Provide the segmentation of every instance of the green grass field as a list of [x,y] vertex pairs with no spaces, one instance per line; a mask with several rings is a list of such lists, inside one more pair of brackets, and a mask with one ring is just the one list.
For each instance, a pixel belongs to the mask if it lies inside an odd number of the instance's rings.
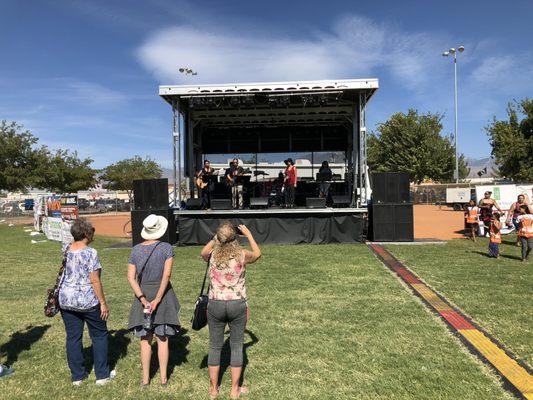
[[[364,245],[339,245],[303,246],[264,246],[262,259],[250,267],[247,275],[250,307],[252,312],[245,343],[246,357],[245,383],[251,388],[249,399],[512,399],[492,372],[467,352],[440,320],[431,313],[383,266]],[[204,266],[199,257],[199,248],[177,248],[172,282],[182,305],[181,318],[186,332],[172,343],[170,386],[164,390],[158,386],[158,374],[149,390],[139,389],[140,369],[138,342],[124,330],[132,296],[125,278],[129,249],[106,249],[113,239],[98,239],[94,246],[98,249],[104,269],[103,281],[111,312],[109,328],[112,332],[110,357],[118,372],[118,378],[106,387],[98,388],[93,383],[94,375],[80,388],[71,387],[64,349],[65,332],[60,317],[52,319],[44,317],[42,310],[46,289],[51,286],[60,262],[59,244],[50,242],[30,245],[30,237],[19,227],[10,228],[0,224],[0,347],[3,362],[14,364],[15,375],[0,381],[0,398],[65,399],[186,399],[207,398],[208,384],[206,362],[208,343],[207,329],[196,333],[188,328],[192,307],[200,285]],[[417,253],[443,251],[432,246],[401,248],[396,252],[409,260]],[[464,249],[457,256],[470,260],[466,245],[454,242],[449,249]],[[229,398],[229,370],[223,377],[222,398]],[[496,282],[495,292],[501,285],[512,285],[516,280],[509,275],[508,282]],[[451,257],[444,254],[439,267],[445,270]],[[499,335],[505,343],[505,323],[501,323]],[[434,253],[426,256],[433,264],[437,264]],[[523,270],[509,266],[526,279]],[[479,279],[479,274],[472,273],[470,277]],[[526,303],[519,310],[526,312]],[[91,347],[88,338],[84,346]]]
[[390,245],[386,247],[401,261],[427,283],[456,305],[499,340],[517,356],[533,366],[533,259],[526,263],[520,262],[520,248],[514,245],[516,237],[515,235],[504,236],[500,249],[501,255],[498,260],[487,257],[488,239],[479,239],[476,243],[462,239],[452,240],[445,245],[427,246],[406,246]]

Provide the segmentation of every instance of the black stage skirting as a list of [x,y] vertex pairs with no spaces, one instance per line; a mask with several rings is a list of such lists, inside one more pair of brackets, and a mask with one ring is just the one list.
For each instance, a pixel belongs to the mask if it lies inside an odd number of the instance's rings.
[[364,241],[365,220],[362,213],[344,212],[317,212],[309,211],[305,213],[290,214],[286,212],[274,213],[257,213],[242,211],[234,213],[210,211],[195,213],[178,213],[176,217],[178,228],[178,245],[204,245],[213,237],[217,228],[222,221],[228,220],[235,224],[244,224],[250,229],[258,243],[283,244],[292,244],[311,243],[315,244],[336,243],[356,243]]

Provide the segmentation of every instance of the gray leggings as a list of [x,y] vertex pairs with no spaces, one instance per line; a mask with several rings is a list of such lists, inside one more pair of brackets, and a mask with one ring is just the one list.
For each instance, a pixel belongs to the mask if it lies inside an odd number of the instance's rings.
[[521,245],[521,252],[522,258],[523,260],[527,258],[533,247],[533,238],[527,238],[522,236],[520,237]]
[[217,300],[209,300],[208,307],[208,321],[210,341],[210,347],[208,361],[208,366],[216,366],[220,365],[221,353],[224,342],[224,331],[227,323],[229,325],[230,331],[231,363],[231,367],[241,367],[243,363],[243,351],[244,333],[246,322],[246,312],[247,306],[245,298],[238,300],[229,300],[225,301]]

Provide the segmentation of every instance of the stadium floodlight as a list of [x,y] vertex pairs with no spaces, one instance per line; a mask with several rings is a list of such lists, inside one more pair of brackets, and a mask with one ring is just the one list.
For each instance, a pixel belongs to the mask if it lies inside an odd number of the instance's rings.
[[459,46],[457,49],[452,47],[448,50],[443,52],[442,55],[446,57],[453,54],[454,68],[454,136],[455,158],[455,166],[454,177],[457,184],[459,181],[458,152],[457,140],[458,136],[458,115],[457,92],[457,56],[458,52],[461,53],[465,50],[464,46]]
[[181,67],[177,70],[181,73],[187,75],[198,75],[198,73],[192,69],[188,67]]

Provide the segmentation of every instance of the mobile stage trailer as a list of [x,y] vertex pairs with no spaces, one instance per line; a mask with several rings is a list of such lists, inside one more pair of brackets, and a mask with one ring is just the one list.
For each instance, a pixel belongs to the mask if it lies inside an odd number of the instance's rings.
[[[161,85],[158,94],[172,106],[173,127],[174,190],[175,208],[174,213],[177,219],[179,244],[203,244],[211,238],[219,222],[226,219],[248,224],[259,242],[300,243],[354,242],[363,240],[364,223],[370,191],[367,176],[366,142],[367,134],[365,122],[366,105],[378,88],[378,79],[352,79],[311,81],[208,85]],[[318,152],[344,152],[346,161],[345,185],[350,204],[345,208],[306,209],[226,210],[183,210],[178,207],[181,203],[181,176],[189,180],[192,188],[195,174],[201,167],[205,154],[220,154]]]

